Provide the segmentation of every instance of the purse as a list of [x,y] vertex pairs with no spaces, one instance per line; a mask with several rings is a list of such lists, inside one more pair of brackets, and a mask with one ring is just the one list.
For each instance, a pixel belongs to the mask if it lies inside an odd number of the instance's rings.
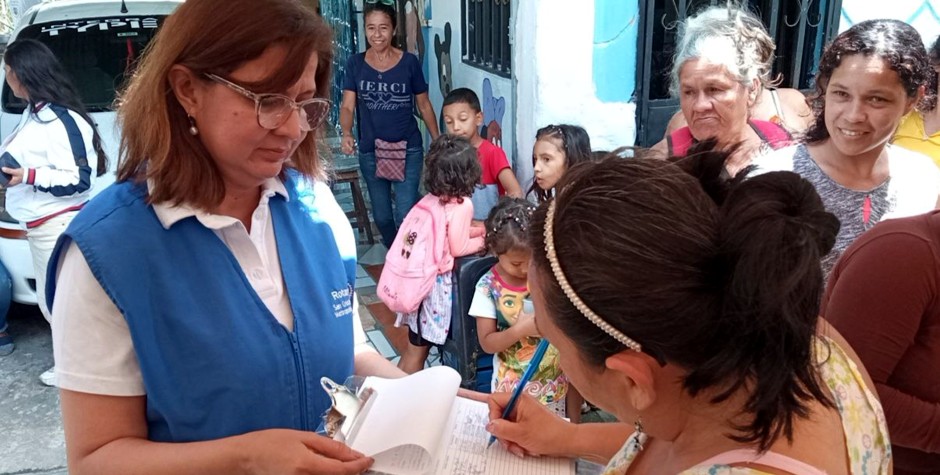
[[376,177],[390,181],[403,182],[405,178],[405,172],[407,141],[389,142],[376,138],[375,143],[376,171]]

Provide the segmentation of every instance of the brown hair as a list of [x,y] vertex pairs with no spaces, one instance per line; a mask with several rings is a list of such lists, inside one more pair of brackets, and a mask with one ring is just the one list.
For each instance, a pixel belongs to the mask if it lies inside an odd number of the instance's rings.
[[[857,55],[882,59],[886,65],[898,75],[899,82],[909,98],[915,98],[921,85],[930,86],[930,76],[936,77],[936,72],[931,69],[926,49],[918,32],[910,25],[901,21],[888,19],[879,19],[860,22],[838,35],[825,49],[818,63],[818,70],[815,77],[815,92],[808,100],[814,114],[814,121],[805,133],[803,140],[808,143],[816,143],[828,139],[831,135],[825,124],[825,99],[830,79],[845,57]],[[925,96],[920,102],[919,107],[923,110],[932,110],[936,104],[936,96],[927,90]]]
[[476,149],[465,138],[450,134],[442,134],[430,144],[426,159],[426,168],[424,184],[429,193],[440,198],[442,203],[455,199],[459,202],[472,195],[481,178],[481,168]]
[[[693,397],[709,389],[710,404],[724,404],[737,390],[745,389],[749,396],[740,411],[752,417],[748,423],[730,426],[729,439],[757,445],[762,452],[781,436],[792,439],[794,419],[808,417],[811,400],[833,407],[816,371],[813,344],[823,283],[819,259],[831,249],[840,223],[826,211],[812,184],[792,172],[773,172],[742,181],[739,174],[723,193],[713,193],[720,186],[704,182],[717,180],[730,151],[709,151],[698,147],[692,152],[701,161],[710,162],[696,178],[673,163],[653,159],[612,157],[572,168],[560,183],[554,218],[554,246],[559,266],[582,301],[610,325],[642,345],[643,351],[663,363],[684,369],[683,389]],[[601,368],[606,358],[627,348],[595,325],[572,304],[553,276],[545,248],[546,203],[539,207],[530,223],[529,239],[548,316],[574,344],[582,359]]]
[[[330,90],[332,51],[332,31],[311,9],[294,0],[201,0],[184,2],[165,22],[144,55],[136,71],[119,101],[118,117],[123,130],[117,181],[150,181],[150,202],[188,203],[207,210],[220,203],[224,195],[224,183],[212,157],[199,138],[188,133],[190,124],[185,111],[170,88],[167,76],[171,66],[178,64],[189,68],[198,78],[207,73],[226,76],[246,62],[259,57],[272,45],[281,45],[287,50],[282,64],[261,81],[244,85],[258,92],[283,92],[298,81],[312,54],[317,53],[318,63],[315,77],[318,97],[328,97]],[[287,165],[308,177],[319,177],[323,172],[316,147],[316,131],[308,133]]]

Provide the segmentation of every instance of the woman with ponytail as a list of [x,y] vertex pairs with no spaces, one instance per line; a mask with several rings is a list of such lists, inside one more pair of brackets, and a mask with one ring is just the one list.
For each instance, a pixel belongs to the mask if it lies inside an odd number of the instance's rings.
[[492,395],[490,431],[516,455],[559,455],[584,457],[607,465],[606,474],[782,474],[885,474],[890,472],[890,448],[881,407],[851,349],[817,317],[824,283],[819,260],[833,246],[839,221],[825,210],[811,183],[787,171],[729,183],[719,178],[731,151],[710,152],[711,140],[678,164],[649,159],[610,158],[570,170],[556,198],[537,209],[528,231],[534,259],[528,274],[539,332],[558,349],[561,366],[586,399],[617,416],[625,424],[571,424],[551,415],[533,400],[525,397],[506,421],[498,418],[509,397],[503,394]]

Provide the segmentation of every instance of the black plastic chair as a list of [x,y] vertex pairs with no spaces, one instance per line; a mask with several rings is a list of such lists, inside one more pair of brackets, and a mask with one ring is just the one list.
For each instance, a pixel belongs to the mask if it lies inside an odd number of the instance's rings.
[[468,314],[477,282],[498,260],[492,256],[468,256],[455,259],[454,276],[453,308],[450,333],[442,349],[442,363],[453,368],[462,376],[462,387],[486,393],[490,393],[493,367],[493,355],[483,351],[479,343],[476,326],[476,319]]

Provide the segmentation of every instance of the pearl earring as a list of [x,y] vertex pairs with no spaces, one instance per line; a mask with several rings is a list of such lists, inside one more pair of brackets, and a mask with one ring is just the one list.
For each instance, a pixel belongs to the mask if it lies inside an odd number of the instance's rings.
[[191,135],[196,137],[199,133],[194,120],[192,116],[187,114],[188,119],[190,123],[190,126],[188,130]]
[[642,418],[638,417],[634,422],[634,426],[635,430],[634,438],[635,450],[638,452],[644,450],[643,443],[645,439],[645,433],[643,429],[642,422]]

